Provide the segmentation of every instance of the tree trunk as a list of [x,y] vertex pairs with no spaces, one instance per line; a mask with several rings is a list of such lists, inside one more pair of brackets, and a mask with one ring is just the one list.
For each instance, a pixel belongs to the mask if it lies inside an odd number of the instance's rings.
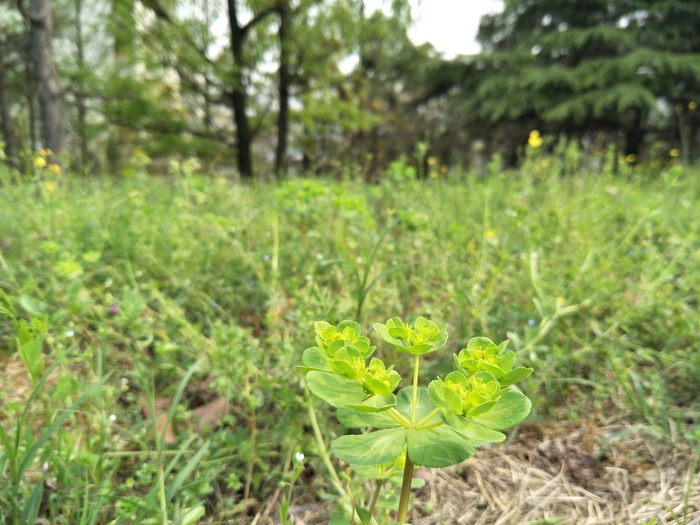
[[291,15],[287,1],[280,2],[278,35],[280,50],[279,78],[279,91],[278,136],[275,158],[275,174],[279,177],[284,177],[286,170],[286,162],[289,119],[289,93],[291,81],[291,77],[289,63],[289,25]]
[[[87,166],[88,158],[87,135],[87,112],[82,77],[78,82],[76,93],[76,104],[78,115],[78,122],[79,152],[80,150],[79,165],[84,170]],[[81,71],[85,68],[84,48],[82,28],[82,22],[83,0],[75,0],[76,41],[76,57],[78,62],[78,66]]]
[[41,119],[42,137],[45,147],[54,151],[56,155],[60,155],[65,149],[62,96],[55,63],[52,42],[53,27],[51,7],[51,0],[31,0],[30,7],[30,25],[31,55],[36,85]]
[[644,122],[646,114],[639,108],[634,109],[633,121],[625,132],[625,155],[634,155],[635,157],[639,157],[642,141],[645,135]]
[[239,26],[237,8],[237,0],[228,0],[228,9],[230,28],[230,41],[234,64],[233,83],[231,97],[236,132],[238,155],[238,166],[241,177],[248,179],[253,178],[253,172],[251,148],[252,137],[247,114],[247,95],[243,72],[244,68],[243,55],[243,50],[246,32],[246,28]]
[[0,122],[2,126],[2,135],[4,143],[4,151],[7,165],[14,168],[18,168],[18,151],[12,118],[10,113],[9,98],[6,81],[5,58],[2,39],[0,39]]

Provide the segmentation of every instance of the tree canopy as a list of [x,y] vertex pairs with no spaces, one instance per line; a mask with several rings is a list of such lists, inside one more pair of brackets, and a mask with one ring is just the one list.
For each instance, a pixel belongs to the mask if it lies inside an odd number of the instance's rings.
[[478,142],[513,159],[532,129],[619,146],[623,153],[638,156],[655,140],[680,149],[688,162],[700,153],[698,100],[700,96],[700,3],[688,0],[506,0],[503,12],[483,17],[478,34],[484,52],[447,61],[428,44],[416,47],[408,36],[411,19],[409,0],[386,1],[384,9],[368,12],[362,0],[170,0],[34,0],[30,3],[0,4],[0,121],[6,162],[26,170],[39,147],[61,150],[70,166],[92,172],[130,170],[135,152],[159,165],[159,159],[194,156],[211,165],[234,169],[242,177],[285,175],[289,169],[336,173],[361,172],[372,178],[401,156],[423,162],[428,154],[449,162],[468,163]]

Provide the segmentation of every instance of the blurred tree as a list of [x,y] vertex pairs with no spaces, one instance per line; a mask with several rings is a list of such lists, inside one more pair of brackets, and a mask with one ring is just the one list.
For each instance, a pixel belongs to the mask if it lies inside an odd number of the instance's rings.
[[[697,96],[700,77],[700,65],[697,29],[700,25],[700,3],[688,0],[631,0],[623,2],[604,0],[508,0],[502,13],[486,16],[482,19],[478,37],[484,49],[483,54],[448,68],[453,80],[452,86],[468,77],[468,89],[460,90],[460,99],[465,103],[464,108],[478,119],[502,128],[516,123],[521,144],[529,129],[540,128],[559,133],[576,134],[603,132],[610,136],[621,135],[625,154],[639,155],[645,135],[656,128],[660,116],[679,103],[684,107]],[[450,88],[443,85],[432,88],[437,93]]]
[[51,0],[30,0],[30,5],[28,11],[21,0],[17,4],[23,16],[29,24],[31,58],[39,105],[43,146],[52,150],[58,155],[63,155],[66,144],[64,139],[65,135],[62,92],[58,77],[53,48],[53,17]]
[[14,121],[12,117],[10,105],[10,95],[8,87],[6,67],[5,36],[6,33],[0,34],[0,128],[4,145],[5,163],[12,167],[17,167],[18,155],[18,148],[16,136],[14,130]]

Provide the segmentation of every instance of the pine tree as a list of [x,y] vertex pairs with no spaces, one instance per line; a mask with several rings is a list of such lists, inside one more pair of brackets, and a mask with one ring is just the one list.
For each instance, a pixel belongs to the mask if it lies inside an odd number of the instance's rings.
[[487,122],[515,121],[531,127],[543,127],[551,131],[571,133],[596,132],[623,133],[625,154],[639,154],[644,136],[654,129],[649,115],[662,113],[666,106],[687,108],[697,97],[700,74],[699,40],[696,29],[700,24],[700,5],[690,0],[633,0],[622,2],[595,0],[509,0],[502,13],[485,17],[482,21],[479,36],[486,53],[467,66],[479,81],[473,92],[467,94],[468,107]]

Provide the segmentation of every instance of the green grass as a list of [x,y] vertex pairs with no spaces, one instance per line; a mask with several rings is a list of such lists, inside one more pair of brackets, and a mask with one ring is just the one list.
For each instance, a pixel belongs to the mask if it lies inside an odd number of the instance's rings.
[[[313,179],[245,186],[210,177],[116,179],[63,177],[54,189],[42,180],[6,180],[0,188],[0,284],[21,317],[45,317],[50,328],[44,342],[47,366],[56,370],[27,403],[5,392],[0,417],[9,441],[17,439],[16,458],[0,450],[0,475],[10,480],[10,463],[33,453],[23,480],[0,486],[0,523],[17,523],[37,509],[53,523],[185,523],[205,512],[205,523],[253,516],[294,469],[289,457],[302,450],[314,469],[323,469],[307,415],[301,374],[294,370],[304,349],[313,344],[313,320],[337,321],[358,316],[368,333],[371,322],[397,316],[412,319],[421,314],[450,327],[448,349],[426,366],[425,374],[446,373],[450,353],[463,347],[471,336],[483,335],[497,341],[508,338],[524,364],[536,370],[523,387],[536,404],[532,417],[547,425],[571,425],[583,418],[644,424],[661,436],[676,436],[698,418],[700,391],[700,293],[700,170],[675,168],[654,176],[581,173],[563,178],[539,165],[480,179],[456,173],[442,180],[395,180],[376,185]],[[230,398],[231,410],[222,428],[201,434],[193,431],[188,409],[219,394]],[[179,399],[167,413],[179,430],[176,442],[166,445],[142,410],[161,396]],[[0,358],[4,363],[15,352],[13,325],[0,317]],[[322,418],[319,425],[328,436],[343,431],[331,418]],[[106,384],[86,401],[80,397],[99,380]],[[42,497],[35,489],[42,475],[52,479]],[[313,492],[333,491],[314,482]],[[389,362],[401,359],[381,348]],[[66,417],[71,425],[50,425]]]

